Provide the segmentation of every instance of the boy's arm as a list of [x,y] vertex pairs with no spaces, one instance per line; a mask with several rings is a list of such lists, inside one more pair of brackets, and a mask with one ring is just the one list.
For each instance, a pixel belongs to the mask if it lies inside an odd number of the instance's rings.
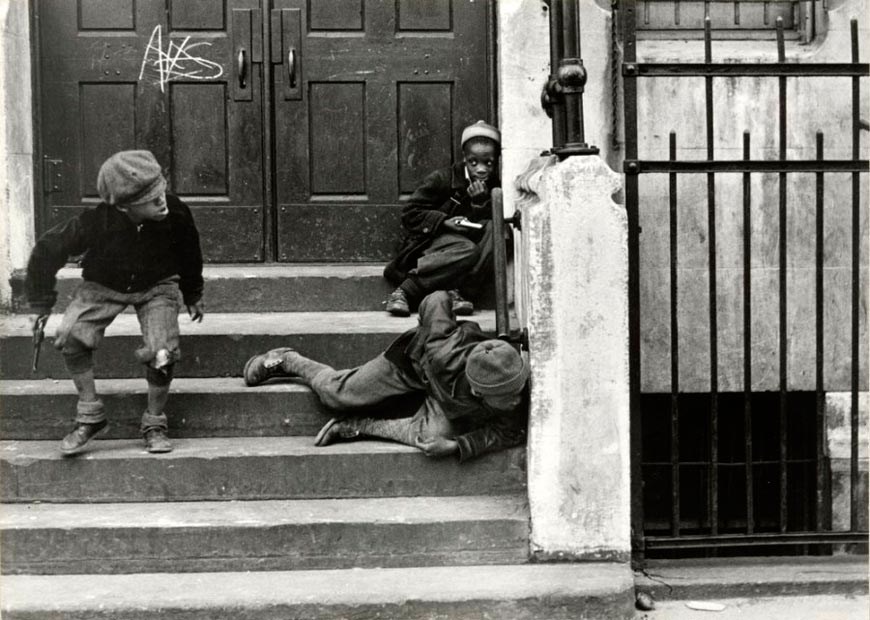
[[70,256],[80,254],[87,250],[88,246],[86,231],[90,211],[78,216],[49,230],[40,237],[33,249],[28,262],[25,286],[28,302],[32,311],[37,315],[49,314],[56,301],[57,295],[55,288],[57,272],[67,261]]
[[526,428],[526,420],[523,414],[525,407],[521,406],[511,412],[505,412],[501,415],[490,420],[483,426],[454,438],[458,445],[459,459],[462,462],[486,453],[505,449],[521,444],[525,438]]
[[436,171],[427,176],[423,183],[414,191],[402,213],[402,224],[406,231],[414,236],[432,236],[448,216],[440,207],[450,198],[450,169]]
[[204,283],[202,274],[203,264],[199,235],[191,212],[188,206],[179,199],[175,198],[177,208],[178,206],[176,221],[178,228],[176,232],[176,255],[180,279],[180,288],[185,306],[193,306],[199,302],[203,294]]

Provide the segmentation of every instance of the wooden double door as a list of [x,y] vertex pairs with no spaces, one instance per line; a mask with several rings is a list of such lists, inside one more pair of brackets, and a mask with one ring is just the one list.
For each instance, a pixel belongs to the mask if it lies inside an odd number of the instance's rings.
[[203,251],[210,262],[296,261],[301,262],[380,261],[391,256],[398,234],[401,202],[430,170],[448,164],[456,153],[463,125],[493,116],[493,0],[36,0],[38,149],[43,162],[39,225],[42,230],[97,201],[96,178],[101,162],[115,150],[149,148],[165,168],[171,189],[192,207],[203,241]]

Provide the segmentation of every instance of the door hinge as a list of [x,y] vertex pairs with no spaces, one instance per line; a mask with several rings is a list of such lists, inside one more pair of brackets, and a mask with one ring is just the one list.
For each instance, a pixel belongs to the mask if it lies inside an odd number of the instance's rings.
[[43,189],[44,193],[52,193],[61,192],[63,188],[62,160],[45,158],[43,172]]

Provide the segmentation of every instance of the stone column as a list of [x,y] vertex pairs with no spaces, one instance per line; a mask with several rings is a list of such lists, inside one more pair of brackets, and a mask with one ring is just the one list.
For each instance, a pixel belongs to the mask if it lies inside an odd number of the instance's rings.
[[537,560],[628,560],[630,556],[630,493],[627,223],[625,209],[611,198],[621,188],[622,178],[596,155],[559,161],[554,157],[536,158],[518,180],[523,216],[523,256],[527,272],[528,317],[532,390],[528,446],[528,487],[531,516],[531,554]]
[[2,104],[0,115],[0,203],[4,204],[0,213],[0,310],[9,307],[11,300],[9,280],[13,269],[25,267],[34,239],[34,226],[33,149],[29,9],[30,3],[17,0],[0,0],[0,97]]

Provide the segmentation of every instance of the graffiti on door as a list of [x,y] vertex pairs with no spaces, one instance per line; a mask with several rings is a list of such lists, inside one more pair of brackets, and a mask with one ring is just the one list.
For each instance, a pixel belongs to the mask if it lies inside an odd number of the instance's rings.
[[165,85],[174,80],[215,80],[223,74],[223,67],[217,63],[195,54],[198,48],[205,46],[212,46],[210,42],[203,41],[191,43],[190,36],[185,37],[181,43],[168,39],[166,48],[163,47],[162,27],[158,24],[153,30],[144,53],[139,76],[139,80],[145,78],[153,80],[160,87],[161,92],[165,92]]

